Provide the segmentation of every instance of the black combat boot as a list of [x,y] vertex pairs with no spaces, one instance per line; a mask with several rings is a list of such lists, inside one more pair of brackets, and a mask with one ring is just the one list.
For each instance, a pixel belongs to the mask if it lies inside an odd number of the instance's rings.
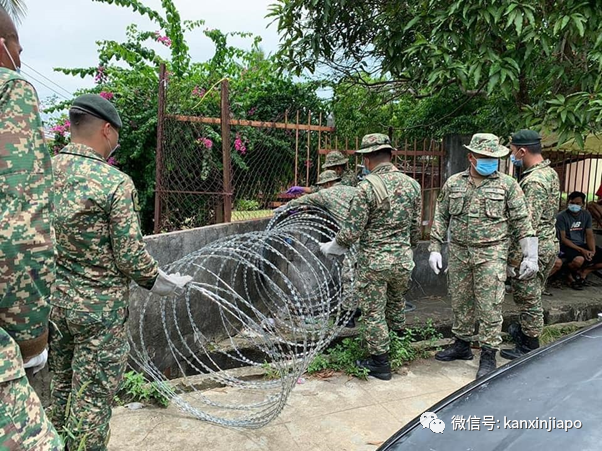
[[369,370],[369,375],[382,380],[390,380],[392,377],[391,367],[389,361],[388,355],[387,353],[379,355],[373,355],[368,359],[355,362],[357,366],[361,368],[365,368]]
[[522,356],[533,350],[534,350],[540,347],[539,338],[537,337],[530,337],[525,335],[520,332],[522,336],[520,342],[517,342],[515,349],[507,349],[501,350],[500,355],[504,358],[509,360],[513,360]]
[[466,360],[473,360],[473,354],[470,347],[470,342],[465,341],[458,338],[456,338],[456,341],[450,346],[444,350],[436,353],[435,355],[435,359],[441,361]]
[[486,347],[485,346],[481,348],[481,355],[480,360],[479,367],[476,378],[480,378],[495,370],[496,368],[496,356],[497,350],[492,348]]

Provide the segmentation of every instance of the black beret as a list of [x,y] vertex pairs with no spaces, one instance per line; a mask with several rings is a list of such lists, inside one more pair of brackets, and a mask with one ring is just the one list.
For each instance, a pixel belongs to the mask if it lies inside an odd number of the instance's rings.
[[82,111],[109,122],[113,126],[118,129],[122,129],[122,121],[116,109],[113,104],[101,96],[94,94],[85,94],[78,97],[72,104],[71,109]]
[[517,146],[525,146],[534,145],[540,143],[541,138],[538,132],[531,130],[524,129],[517,132],[511,136],[511,144]]

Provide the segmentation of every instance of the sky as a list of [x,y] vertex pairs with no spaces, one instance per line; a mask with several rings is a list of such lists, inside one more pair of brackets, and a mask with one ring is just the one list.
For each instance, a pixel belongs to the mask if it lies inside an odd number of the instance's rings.
[[[130,23],[136,23],[140,30],[157,31],[158,25],[127,8],[86,0],[25,0],[28,11],[18,28],[23,51],[21,55],[22,71],[37,89],[41,101],[57,93],[67,97],[77,89],[94,86],[92,78],[83,79],[54,72],[55,67],[71,68],[96,66],[98,62],[96,40],[114,40],[120,42],[124,40],[126,28]],[[265,17],[269,11],[269,6],[275,0],[173,0],[184,20],[204,20],[206,28],[216,28],[225,32],[240,31],[250,32],[263,38],[261,46],[267,54],[277,51],[278,37],[275,23],[268,28],[271,19]],[[213,55],[214,45],[203,33],[202,27],[186,35],[193,61],[205,61]],[[141,0],[145,5],[163,13],[160,0]],[[249,48],[250,40],[245,41],[232,39],[232,44]],[[167,49],[157,43],[155,49],[167,56]],[[43,78],[40,73],[61,87],[60,88]]]

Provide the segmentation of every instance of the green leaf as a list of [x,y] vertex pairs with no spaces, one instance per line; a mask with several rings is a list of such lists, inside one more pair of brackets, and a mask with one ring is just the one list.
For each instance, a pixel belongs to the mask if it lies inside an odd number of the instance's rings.
[[498,83],[499,81],[500,76],[499,72],[491,77],[490,78],[487,87],[487,93],[490,94],[494,91],[493,90]]
[[475,85],[478,86],[481,78],[481,74],[482,66],[481,64],[478,64],[474,66],[474,70],[473,75]]
[[523,18],[522,14],[518,13],[517,13],[515,18],[514,23],[517,33],[518,36],[520,36],[522,32],[523,24]]
[[579,34],[581,37],[585,37],[584,36],[585,31],[583,23],[580,17],[577,17],[573,16],[573,21],[578,29],[579,30]]
[[412,19],[404,28],[404,31],[407,31],[411,29],[418,21],[422,19],[423,18],[419,15],[418,15]]
[[571,19],[571,17],[569,16],[564,16],[561,23],[561,30],[565,30],[564,29],[568,23]]

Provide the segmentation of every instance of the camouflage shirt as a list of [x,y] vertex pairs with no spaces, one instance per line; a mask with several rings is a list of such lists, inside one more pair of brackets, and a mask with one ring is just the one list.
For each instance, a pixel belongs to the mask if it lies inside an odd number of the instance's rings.
[[327,189],[323,189],[316,193],[308,194],[296,199],[290,201],[288,205],[292,207],[298,207],[304,205],[313,205],[323,208],[329,212],[339,224],[342,224],[348,214],[351,201],[357,192],[356,188],[338,183]]
[[32,85],[15,72],[4,68],[0,68],[0,108],[2,119],[0,132],[0,383],[24,376],[21,358],[28,359],[42,352],[47,343],[49,306],[47,302],[55,277],[54,252],[54,233],[52,225],[52,181],[51,158],[45,143],[42,122],[40,118],[38,97]]
[[[539,242],[539,250],[551,252],[557,251],[558,241],[556,233],[556,217],[560,202],[559,179],[557,172],[550,167],[550,160],[545,160],[523,172],[522,178],[519,184],[524,193],[532,224]],[[522,254],[517,242],[513,242],[509,260],[515,264],[522,260]]]
[[513,178],[505,174],[497,172],[483,179],[479,186],[475,185],[468,170],[451,176],[445,183],[437,200],[434,219],[431,230],[431,243],[428,251],[441,252],[442,243],[446,241],[448,225],[450,229],[451,242],[462,246],[473,247],[483,247],[507,243],[512,238],[517,241],[523,238],[535,236],[522,190]]
[[414,265],[411,247],[417,244],[420,234],[421,208],[421,192],[419,184],[413,179],[398,171],[392,163],[385,163],[376,167],[372,173],[380,177],[388,191],[388,200],[378,205],[373,186],[369,181],[365,180],[359,183],[356,195],[352,200],[348,216],[336,238],[338,244],[349,248],[359,239],[358,265],[376,270],[385,270],[397,265],[409,270],[413,269]]
[[146,288],[151,288],[158,274],[158,265],[146,250],[139,223],[137,194],[131,178],[105,162],[103,157],[91,148],[81,144],[69,144],[52,160],[55,179],[55,222],[57,238],[57,275],[56,290],[51,301],[51,305],[82,311],[110,311],[129,306],[129,279]]

